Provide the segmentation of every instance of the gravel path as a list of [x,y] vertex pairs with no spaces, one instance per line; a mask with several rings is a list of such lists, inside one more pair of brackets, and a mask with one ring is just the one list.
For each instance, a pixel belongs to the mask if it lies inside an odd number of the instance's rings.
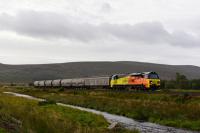
[[[197,132],[180,129],[175,128],[166,126],[161,126],[161,125],[148,122],[139,122],[133,119],[122,116],[111,114],[110,114],[106,112],[98,111],[93,109],[89,109],[87,108],[70,105],[61,103],[57,103],[57,105],[62,106],[68,107],[81,110],[84,111],[91,112],[95,114],[103,115],[106,120],[112,124],[107,128],[112,128],[118,123],[124,127],[131,130],[136,129],[143,133],[199,133]],[[11,92],[5,92],[3,93],[10,94],[20,97],[23,97],[29,99],[40,101],[45,101],[45,99],[36,98],[31,96],[17,93]]]

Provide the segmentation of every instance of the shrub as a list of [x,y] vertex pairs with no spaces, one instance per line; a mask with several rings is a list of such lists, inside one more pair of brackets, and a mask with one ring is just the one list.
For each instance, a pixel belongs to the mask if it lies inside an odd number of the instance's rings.
[[49,105],[50,104],[54,104],[55,106],[56,102],[57,101],[51,100],[46,100],[44,101],[39,101],[38,104],[40,106]]

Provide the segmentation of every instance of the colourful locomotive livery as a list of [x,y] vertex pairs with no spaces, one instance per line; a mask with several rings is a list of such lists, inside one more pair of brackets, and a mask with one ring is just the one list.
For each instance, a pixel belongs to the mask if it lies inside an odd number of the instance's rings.
[[133,73],[126,75],[122,74],[118,75],[113,75],[110,82],[111,82],[110,84],[111,88],[115,88],[119,87],[123,88],[138,89],[156,89],[160,87],[160,80],[158,74],[155,72],[143,72],[141,73]]
[[98,87],[109,89],[131,89],[154,90],[159,88],[160,86],[160,80],[158,74],[155,72],[138,72],[140,73],[121,74],[117,74],[109,76],[94,77],[66,79],[47,80],[37,81],[34,82],[34,86],[37,87],[41,87],[50,88],[54,87],[73,88],[100,88]]

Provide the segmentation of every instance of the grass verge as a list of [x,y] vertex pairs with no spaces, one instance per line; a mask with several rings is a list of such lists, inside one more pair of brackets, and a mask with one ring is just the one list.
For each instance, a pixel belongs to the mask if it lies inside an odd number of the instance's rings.
[[27,94],[57,102],[62,102],[68,104],[76,105],[85,107],[99,110],[132,118],[139,120],[152,122],[157,123],[164,125],[170,126],[192,130],[200,131],[200,96],[193,96],[186,94],[182,94],[163,92],[150,94],[148,93],[126,93],[98,90],[100,91],[86,90],[68,90],[63,92],[56,90],[52,90],[44,91],[36,89],[27,89],[20,88],[16,89],[11,89],[18,92]]
[[[52,102],[43,104],[36,102],[38,101],[29,100],[22,98],[0,93],[0,133],[85,133],[90,132],[92,133],[113,132],[117,129],[109,130],[107,128],[109,124],[102,116],[78,110],[65,107],[57,106]],[[127,132],[132,132],[119,127],[118,131],[122,133]]]

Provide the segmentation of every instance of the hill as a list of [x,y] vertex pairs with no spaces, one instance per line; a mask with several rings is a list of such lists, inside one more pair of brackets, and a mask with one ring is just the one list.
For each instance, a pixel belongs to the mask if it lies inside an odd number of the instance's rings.
[[151,71],[155,71],[159,74],[161,79],[174,79],[175,77],[176,72],[186,75],[189,79],[193,79],[200,78],[200,67],[189,65],[173,65],[155,64],[151,63],[135,62],[121,61],[117,61],[119,62],[77,62],[65,63],[49,64],[27,65],[12,65],[0,64],[0,82],[31,82],[35,80],[52,79],[67,78],[86,77],[93,76],[110,75],[118,73],[130,73],[134,72]]

